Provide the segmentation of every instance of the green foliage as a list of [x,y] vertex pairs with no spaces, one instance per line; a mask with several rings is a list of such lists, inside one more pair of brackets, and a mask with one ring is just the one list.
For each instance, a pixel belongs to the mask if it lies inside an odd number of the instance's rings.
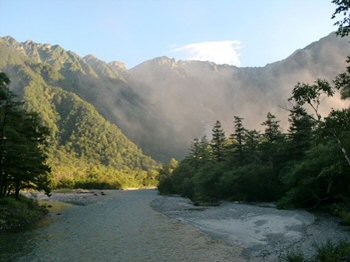
[[350,243],[345,241],[340,241],[337,243],[328,242],[321,245],[315,246],[316,250],[315,255],[307,259],[301,252],[294,252],[288,253],[282,261],[293,262],[333,262],[348,261],[350,254]]
[[[344,99],[349,99],[350,97],[350,66],[347,66],[346,71],[343,73],[338,75],[334,81],[335,87],[340,90],[341,96]],[[347,62],[349,65],[350,61],[350,57],[347,58]]]
[[341,218],[341,223],[345,225],[350,225],[350,209],[348,205],[346,204],[334,204],[336,205],[332,205],[330,209],[331,213]]
[[44,208],[38,205],[38,203],[31,199],[26,198],[21,195],[18,200],[12,197],[8,197],[0,198],[0,231],[13,230],[17,230],[29,225],[43,217],[48,211]]
[[339,15],[343,16],[342,17],[342,19],[337,21],[334,25],[337,25],[338,27],[337,34],[343,37],[348,35],[350,32],[350,12],[349,14],[350,2],[347,0],[334,0],[331,2],[337,5],[337,7],[335,11],[332,16],[332,19],[336,18]]
[[210,146],[211,144],[212,152],[212,156],[215,161],[223,161],[224,157],[224,149],[226,141],[225,133],[224,132],[221,125],[220,121],[217,121],[212,131],[212,140]]
[[350,255],[350,243],[343,241],[342,241],[337,244],[331,243],[333,242],[328,242],[325,244],[320,246],[316,246],[317,253],[313,260],[315,261],[326,262],[336,262],[340,261],[345,257],[349,257]]
[[267,166],[250,164],[251,165],[245,165],[239,168],[228,171],[226,171],[220,180],[220,187],[225,197],[232,200],[245,201],[271,201],[276,200],[279,195],[279,189],[280,184],[273,171],[271,167]]
[[285,259],[283,259],[283,261],[292,262],[305,262],[307,261],[304,256],[301,252],[291,252],[287,254]]
[[161,194],[172,194],[174,191],[171,180],[173,171],[178,167],[178,163],[177,160],[173,159],[171,159],[167,165],[165,165],[160,169],[159,174],[159,180],[158,189]]
[[[158,165],[154,160],[147,156],[133,143],[127,138],[117,126],[109,122],[90,104],[84,101],[94,102],[102,95],[101,90],[106,88],[112,90],[113,98],[108,97],[108,99],[117,99],[124,108],[131,108],[129,102],[134,98],[132,93],[112,70],[106,71],[102,68],[93,67],[71,52],[67,52],[58,46],[53,46],[49,48],[41,48],[42,46],[32,45],[33,51],[30,55],[25,47],[22,52],[18,52],[11,46],[19,43],[12,39],[0,39],[0,52],[1,56],[0,67],[10,73],[10,77],[12,81],[11,88],[24,100],[24,107],[27,112],[35,112],[39,114],[40,123],[49,129],[45,151],[47,157],[46,162],[51,168],[51,186],[55,188],[61,186],[76,187],[80,186],[89,187],[93,186],[114,188],[156,186],[157,182],[157,173]],[[99,104],[99,111],[108,116],[104,105]],[[90,170],[96,169],[93,173],[96,178],[92,179]],[[97,71],[101,71],[104,77],[98,77]],[[136,112],[128,112],[130,117]],[[124,86],[120,90],[115,86]],[[11,42],[10,46],[6,43]],[[13,136],[17,135],[13,132]]]
[[21,103],[16,102],[16,98],[8,88],[9,80],[3,73],[0,73],[1,114],[0,131],[0,197],[14,193],[17,199],[21,189],[28,188],[43,190],[48,194],[50,190],[49,187],[49,179],[48,175],[50,168],[45,163],[47,156],[44,152],[48,130],[42,126],[37,114],[25,112]]

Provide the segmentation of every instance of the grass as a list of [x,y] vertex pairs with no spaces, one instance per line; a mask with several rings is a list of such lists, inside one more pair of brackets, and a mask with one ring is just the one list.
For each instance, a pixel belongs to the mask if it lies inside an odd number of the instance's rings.
[[342,204],[344,205],[336,204],[338,205],[333,205],[330,209],[332,214],[333,214],[341,218],[341,223],[345,225],[350,225],[350,209],[349,205]]
[[293,262],[333,262],[350,261],[350,242],[345,241],[341,241],[337,243],[328,242],[322,245],[315,246],[316,250],[316,254],[310,258],[306,258],[302,253],[298,252],[294,252],[288,253],[282,261]]
[[31,199],[22,196],[17,200],[12,197],[8,197],[0,198],[0,231],[15,231],[21,229],[34,223],[43,217],[48,212],[47,209],[41,206],[35,201]]

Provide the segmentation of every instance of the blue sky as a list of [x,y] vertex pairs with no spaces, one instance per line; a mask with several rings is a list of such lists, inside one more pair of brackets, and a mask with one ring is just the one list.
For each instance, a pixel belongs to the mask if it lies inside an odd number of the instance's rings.
[[191,59],[206,60],[243,66],[261,66],[285,58],[298,48],[302,48],[336,30],[330,18],[335,8],[330,0],[173,0],[55,0],[0,0],[0,36],[10,35],[20,41],[31,40],[42,43],[58,44],[81,55],[92,54],[107,62],[116,60],[125,62],[128,68],[149,59],[164,55],[178,59]]

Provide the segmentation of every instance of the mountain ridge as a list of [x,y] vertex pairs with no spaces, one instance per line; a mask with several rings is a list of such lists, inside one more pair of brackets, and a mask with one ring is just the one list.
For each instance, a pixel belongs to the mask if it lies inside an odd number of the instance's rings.
[[[350,51],[347,39],[336,38],[333,32],[331,34],[303,48],[297,50],[285,59],[268,64],[263,67],[239,67],[227,65],[218,65],[212,62],[175,60],[164,56],[148,60],[128,70],[117,62],[106,62],[90,55],[81,57],[70,51],[64,52],[56,46],[51,55],[47,52],[49,45],[40,48],[38,53],[43,59],[40,64],[50,64],[53,77],[47,77],[49,83],[74,93],[94,106],[100,114],[112,123],[118,125],[128,137],[156,159],[166,160],[172,157],[182,158],[186,153],[189,144],[193,138],[209,133],[210,127],[217,119],[222,121],[227,132],[232,131],[232,120],[234,115],[245,117],[245,124],[250,128],[258,128],[268,111],[277,114],[282,120],[282,125],[286,126],[288,112],[281,108],[288,106],[287,101],[296,82],[312,82],[319,77],[329,80],[345,69],[345,57]],[[340,99],[336,99],[326,107],[342,106]],[[9,45],[16,40],[8,39]],[[35,50],[30,56],[37,57]],[[28,47],[34,43],[27,43]]]

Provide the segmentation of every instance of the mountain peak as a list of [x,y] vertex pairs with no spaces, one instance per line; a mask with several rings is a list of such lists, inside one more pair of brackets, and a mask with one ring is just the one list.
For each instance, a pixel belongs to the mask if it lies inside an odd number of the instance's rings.
[[124,63],[120,61],[113,61],[107,64],[112,68],[117,71],[127,71],[127,69]]
[[94,62],[103,62],[95,56],[91,54],[89,54],[83,57],[84,62],[85,61]]
[[12,44],[17,43],[17,42],[13,37],[9,36],[6,36],[2,38],[4,40]]

